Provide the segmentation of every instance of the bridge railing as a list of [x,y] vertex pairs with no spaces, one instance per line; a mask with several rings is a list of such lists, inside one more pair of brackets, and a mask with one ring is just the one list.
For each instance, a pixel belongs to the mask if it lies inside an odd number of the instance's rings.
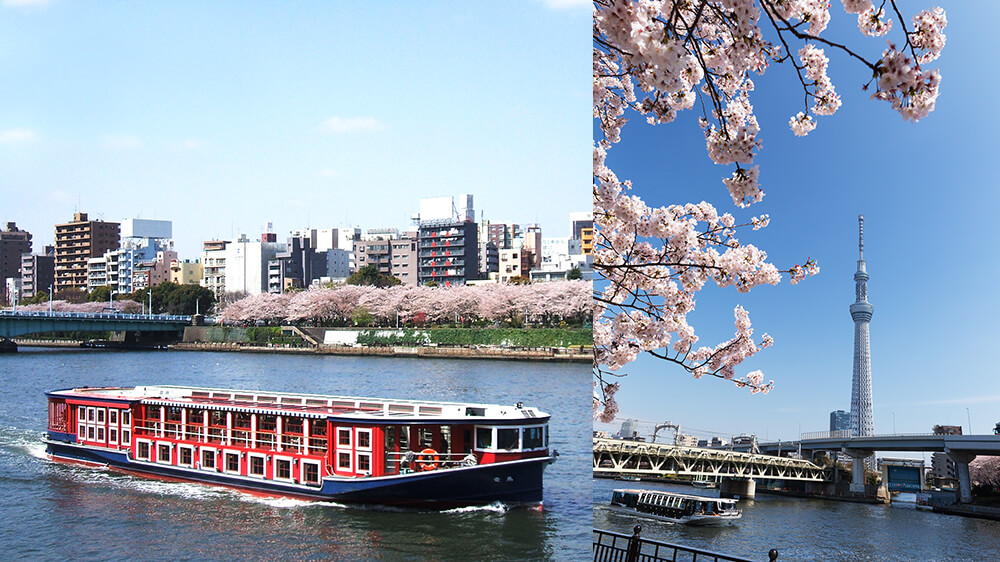
[[[750,562],[750,559],[642,538],[640,525],[636,525],[631,536],[626,534],[594,529],[593,550],[593,562],[671,562],[707,560],[722,561]],[[778,551],[773,548],[768,554],[770,562],[777,559]]]
[[0,316],[5,317],[22,318],[67,318],[90,319],[125,320],[138,320],[176,322],[190,322],[192,317],[183,315],[170,315],[162,314],[156,315],[148,314],[114,313],[108,312],[96,313],[74,312],[22,311],[4,310],[0,310]]

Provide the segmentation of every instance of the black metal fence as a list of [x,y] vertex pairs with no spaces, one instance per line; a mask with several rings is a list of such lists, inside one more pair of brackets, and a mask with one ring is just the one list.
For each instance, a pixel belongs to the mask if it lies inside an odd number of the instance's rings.
[[[593,544],[594,562],[654,562],[667,561],[674,562],[721,561],[752,562],[751,559],[744,558],[647,539],[641,538],[641,526],[636,525],[632,535],[594,529],[594,540]],[[772,549],[768,554],[770,562],[777,560],[778,554],[777,549]]]

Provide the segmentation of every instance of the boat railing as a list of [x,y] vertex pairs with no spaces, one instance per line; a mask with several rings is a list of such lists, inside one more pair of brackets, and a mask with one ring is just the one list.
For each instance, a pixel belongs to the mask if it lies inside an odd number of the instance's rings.
[[412,471],[432,470],[442,468],[451,468],[459,466],[472,466],[478,463],[474,454],[470,453],[447,453],[441,452],[403,451],[387,453],[389,460],[397,463],[405,469]]
[[[712,560],[717,561],[751,562],[750,559],[648,539],[641,537],[641,525],[636,525],[631,536],[627,534],[594,529],[593,556],[594,562],[644,562]],[[768,553],[769,562],[774,562],[778,557],[778,551],[772,548]]]

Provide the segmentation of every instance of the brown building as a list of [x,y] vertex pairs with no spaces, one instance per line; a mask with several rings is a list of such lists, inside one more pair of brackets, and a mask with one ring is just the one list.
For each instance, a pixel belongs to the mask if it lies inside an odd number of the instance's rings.
[[87,259],[95,257],[101,257],[106,251],[120,248],[120,224],[115,222],[89,221],[86,213],[75,213],[72,222],[56,225],[55,236],[55,292],[66,290],[87,290]]
[[0,283],[7,278],[20,278],[21,256],[26,253],[30,253],[32,236],[28,231],[19,230],[14,222],[7,222],[5,231],[0,232]]

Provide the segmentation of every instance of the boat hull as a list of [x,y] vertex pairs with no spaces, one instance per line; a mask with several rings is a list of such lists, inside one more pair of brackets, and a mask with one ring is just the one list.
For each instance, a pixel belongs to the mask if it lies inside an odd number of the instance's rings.
[[612,504],[611,508],[616,511],[627,514],[634,515],[650,519],[678,524],[684,524],[693,526],[716,527],[732,526],[742,516],[715,515],[693,516],[680,518],[676,518],[647,513],[629,507]]
[[482,505],[499,502],[509,505],[542,505],[542,475],[545,467],[555,459],[547,456],[527,459],[390,476],[363,478],[326,477],[320,487],[278,482],[228,474],[216,471],[190,468],[130,459],[125,451],[112,450],[47,439],[46,452],[54,460],[80,463],[91,466],[102,466],[146,476],[230,487],[253,493],[311,500],[388,505],[437,509]]

